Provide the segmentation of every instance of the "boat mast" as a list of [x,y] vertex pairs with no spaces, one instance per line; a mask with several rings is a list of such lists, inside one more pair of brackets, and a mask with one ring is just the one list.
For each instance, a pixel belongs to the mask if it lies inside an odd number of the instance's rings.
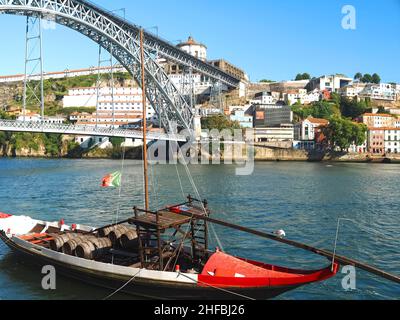
[[147,106],[146,99],[145,76],[145,69],[144,46],[144,33],[143,29],[140,29],[140,38],[141,60],[141,80],[142,94],[143,124],[143,146],[144,178],[145,200],[145,210],[148,211],[149,209],[149,199],[148,172],[147,149],[147,139],[146,135],[147,131]]

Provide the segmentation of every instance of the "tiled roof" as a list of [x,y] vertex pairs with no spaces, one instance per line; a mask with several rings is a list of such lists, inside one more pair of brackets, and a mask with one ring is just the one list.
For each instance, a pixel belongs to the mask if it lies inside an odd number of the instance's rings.
[[364,116],[368,117],[393,117],[392,115],[388,114],[378,114],[370,113],[366,113],[361,116],[366,117]]
[[306,119],[308,120],[308,121],[315,124],[319,124],[328,125],[329,123],[329,121],[325,119],[317,118],[310,117]]

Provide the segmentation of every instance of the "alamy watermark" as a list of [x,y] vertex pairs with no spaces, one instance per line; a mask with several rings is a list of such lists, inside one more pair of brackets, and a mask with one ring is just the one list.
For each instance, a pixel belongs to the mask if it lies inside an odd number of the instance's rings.
[[342,7],[342,14],[344,15],[341,22],[342,28],[346,30],[356,30],[357,26],[356,10],[354,6],[352,5],[346,5]]
[[220,131],[215,129],[213,130],[203,130],[201,136],[197,139],[191,135],[190,131],[183,131],[179,133],[180,138],[183,136],[187,138],[187,142],[183,143],[172,141],[160,141],[155,142],[148,147],[148,160],[150,164],[163,164],[206,165],[212,164],[213,165],[225,164],[230,165],[236,165],[236,175],[251,175],[254,170],[254,135],[253,130],[244,130],[240,129],[234,130],[228,129]]
[[353,266],[344,266],[342,269],[341,273],[344,274],[346,274],[341,283],[344,290],[349,291],[356,290],[356,268]]
[[54,266],[51,265],[47,265],[43,267],[41,272],[44,277],[42,278],[41,285],[43,290],[56,290],[56,270]]

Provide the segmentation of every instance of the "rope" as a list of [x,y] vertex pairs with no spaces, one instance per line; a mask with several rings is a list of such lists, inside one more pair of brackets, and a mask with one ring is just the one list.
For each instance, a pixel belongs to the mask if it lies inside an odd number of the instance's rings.
[[[179,156],[181,156],[184,167],[190,183],[191,184],[196,196],[199,200],[202,199],[190,171],[184,157],[182,150],[180,149],[178,145],[178,152],[179,150],[178,159],[179,161]],[[214,235],[221,250],[224,251],[222,243],[215,231],[215,230],[211,225],[211,230]],[[167,114],[166,116],[170,129],[176,139],[176,135],[175,133],[173,129],[172,131],[172,124]],[[200,202],[202,207],[202,209],[207,216],[207,211],[202,202]],[[192,215],[191,220],[192,221],[193,220],[193,216]],[[195,235],[197,235],[197,231]]]
[[234,292],[226,289],[220,288],[198,280],[197,281],[191,278],[180,272],[179,272],[178,276],[182,276],[188,279],[189,279],[195,283],[200,283],[207,286],[217,290],[223,291],[223,292],[227,293],[243,298],[247,299],[248,300],[255,301],[257,300],[251,297]]
[[179,171],[177,162],[175,165],[175,166],[177,173],[178,179],[180,186],[183,198],[184,200],[186,196],[184,190],[182,183],[182,182]]
[[[117,209],[115,217],[115,221],[113,220],[112,219],[112,224],[117,223],[119,220],[119,216],[121,204],[121,199],[123,180],[124,182],[123,176],[124,172],[124,168],[126,149],[125,145],[124,144],[122,156],[121,171],[121,180],[119,188],[118,200],[117,205]],[[114,265],[114,255],[113,253],[111,264]]]
[[[124,143],[122,156],[121,171],[121,182],[119,188],[119,193],[118,197],[119,201],[118,201],[115,223],[117,223],[119,219],[119,216],[121,204],[121,198],[123,182],[124,181],[123,176],[125,167],[125,163],[126,147]],[[114,221],[113,222],[114,224]]]
[[103,300],[107,300],[122,290],[129,284],[140,274],[141,270],[139,270],[133,277],[122,286],[120,288],[116,290],[112,293],[103,299]]

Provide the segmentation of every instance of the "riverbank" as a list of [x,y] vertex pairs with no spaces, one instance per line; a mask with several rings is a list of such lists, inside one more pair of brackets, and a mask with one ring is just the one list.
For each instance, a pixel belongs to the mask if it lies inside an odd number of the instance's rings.
[[344,153],[338,152],[328,153],[324,152],[290,149],[280,149],[255,147],[255,161],[291,161],[326,162],[338,162],[371,163],[400,163],[400,155],[378,156],[372,156],[367,153]]
[[[400,163],[400,155],[391,155],[383,157],[372,156],[368,154],[350,153],[339,153],[341,152],[329,153],[292,149],[279,149],[260,147],[255,147],[254,160],[258,162],[274,162],[278,161],[287,162],[326,162],[359,163]],[[38,150],[24,149],[17,152],[6,154],[2,154],[2,158],[32,158],[61,159],[103,159],[118,160],[122,158],[133,160],[142,160],[142,147],[128,148],[124,149],[119,147],[113,147],[115,148],[103,149],[96,148],[91,150],[72,153],[65,153],[58,156],[47,155],[43,147]],[[232,162],[248,161],[251,157],[242,157],[240,158],[234,158]],[[222,164],[224,161],[223,153],[220,158]],[[210,161],[212,160],[210,156]]]

